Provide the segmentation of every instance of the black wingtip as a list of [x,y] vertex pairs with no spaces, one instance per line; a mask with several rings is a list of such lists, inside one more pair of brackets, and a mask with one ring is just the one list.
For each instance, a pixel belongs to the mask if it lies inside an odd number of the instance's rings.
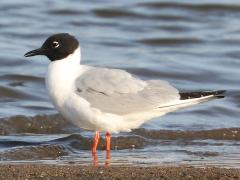
[[221,95],[217,96],[214,96],[219,99],[225,98],[225,96]]
[[226,90],[219,90],[214,92],[217,94],[214,94],[215,97],[219,99],[226,97],[222,94],[226,93]]
[[216,98],[223,98],[226,96],[222,95],[227,91],[225,90],[219,90],[215,91],[206,91],[192,92],[188,92],[178,93],[180,94],[180,98],[181,100],[190,99],[199,98],[207,96],[211,96],[211,95],[215,97]]

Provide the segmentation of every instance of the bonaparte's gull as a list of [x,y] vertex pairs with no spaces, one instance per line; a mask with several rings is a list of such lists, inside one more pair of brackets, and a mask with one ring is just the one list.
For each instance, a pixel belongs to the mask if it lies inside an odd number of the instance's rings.
[[65,33],[61,33],[50,36],[43,44],[40,48],[29,52],[24,55],[27,57],[38,55],[46,55],[51,62],[48,67],[46,79],[46,84],[50,98],[58,111],[67,119],[79,127],[95,131],[95,135],[91,152],[96,153],[99,136],[99,131],[106,131],[106,150],[110,151],[110,133],[124,132],[137,128],[147,121],[153,118],[165,115],[167,113],[213,99],[222,98],[224,91],[186,92],[182,93],[165,81],[159,80],[149,80],[145,81],[137,78],[123,70],[88,66],[80,64],[81,56],[79,42],[75,37]]

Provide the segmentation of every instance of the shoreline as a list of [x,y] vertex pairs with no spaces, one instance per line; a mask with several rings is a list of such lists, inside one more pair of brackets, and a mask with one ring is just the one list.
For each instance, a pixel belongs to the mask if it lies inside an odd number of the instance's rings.
[[67,179],[137,179],[148,179],[152,178],[157,179],[240,179],[240,169],[232,168],[208,167],[208,166],[200,168],[191,166],[155,166],[145,167],[143,166],[115,165],[108,167],[101,166],[95,167],[88,165],[61,165],[39,164],[0,164],[0,179],[34,179],[38,178],[49,179],[54,179],[58,178]]

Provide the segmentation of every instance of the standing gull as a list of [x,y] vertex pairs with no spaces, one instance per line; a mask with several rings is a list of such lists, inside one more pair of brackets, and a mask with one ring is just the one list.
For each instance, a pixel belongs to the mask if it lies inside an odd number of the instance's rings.
[[126,132],[131,130],[137,128],[147,121],[153,118],[162,116],[170,112],[183,108],[207,101],[212,99],[221,98],[224,91],[212,91],[181,93],[167,82],[160,80],[150,80],[144,81],[133,76],[129,73],[123,70],[87,66],[80,64],[81,56],[79,42],[75,37],[65,33],[61,33],[50,36],[40,48],[26,53],[25,57],[40,55],[46,55],[51,62],[48,67],[46,79],[46,84],[50,98],[58,111],[67,119],[79,127],[90,130],[95,131],[95,135],[92,148],[92,153],[96,153],[99,137],[99,131],[106,131],[106,150],[110,152],[110,133]]

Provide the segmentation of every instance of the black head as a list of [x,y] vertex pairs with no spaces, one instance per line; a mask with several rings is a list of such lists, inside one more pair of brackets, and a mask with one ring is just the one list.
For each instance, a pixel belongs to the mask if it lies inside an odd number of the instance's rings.
[[69,55],[73,53],[79,46],[78,40],[73,36],[67,33],[61,33],[50,36],[46,41],[45,41],[41,47],[42,48],[36,49],[26,53],[24,56],[27,57],[38,55],[44,55],[46,56],[52,61],[60,60],[67,57]]

